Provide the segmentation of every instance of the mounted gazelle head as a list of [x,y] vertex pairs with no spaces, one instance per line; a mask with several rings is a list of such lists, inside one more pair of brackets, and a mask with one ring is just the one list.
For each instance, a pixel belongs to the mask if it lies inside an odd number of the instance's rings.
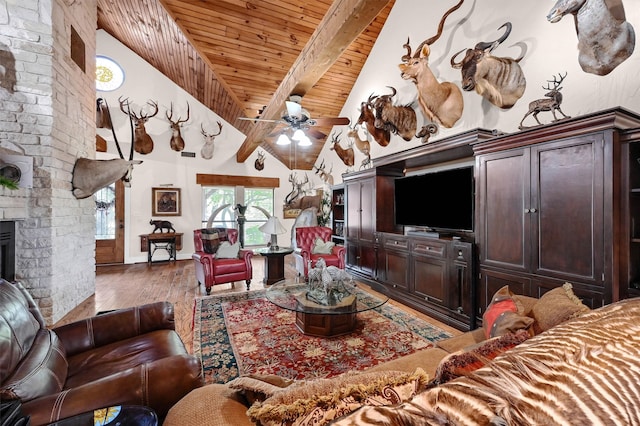
[[332,145],[331,144],[330,150],[334,150],[340,158],[344,164],[348,167],[352,167],[354,164],[354,157],[353,142],[349,142],[348,148],[342,148],[338,139],[341,134],[341,132],[336,135],[331,137],[331,141]]
[[186,117],[184,120],[179,116],[175,122],[173,119],[173,103],[171,102],[169,111],[166,111],[166,117],[170,123],[170,127],[172,130],[172,135],[170,141],[170,146],[172,150],[180,152],[185,149],[185,143],[181,135],[181,125],[189,120],[190,114],[190,109],[187,101],[187,112]]
[[210,134],[206,132],[202,123],[201,124],[201,132],[205,139],[204,144],[201,150],[201,154],[202,158],[206,159],[210,159],[213,157],[214,143],[215,137],[221,134],[222,128],[222,123],[218,120],[217,122],[219,130],[217,133],[212,133]]
[[[147,154],[153,151],[154,145],[152,138],[146,133],[145,125],[149,119],[158,114],[158,106],[156,102],[152,101],[148,101],[147,104],[151,106],[155,110],[150,114],[143,114],[143,110],[142,107],[138,114],[131,112],[128,98],[122,100],[120,96],[119,101],[121,111],[129,116],[135,128],[134,136],[134,140],[133,142],[135,151],[142,154]],[[125,112],[125,105],[127,109]]]
[[[143,162],[139,160],[133,160],[134,148],[134,131],[132,119],[130,117],[131,139],[131,147],[128,160],[125,160],[113,126],[111,128],[112,133],[120,159],[99,160],[84,158],[78,158],[75,163],[73,171],[72,184],[74,196],[78,199],[83,199],[89,197],[99,190],[109,185],[119,179],[123,180],[125,186],[130,187],[133,166]],[[109,117],[109,122],[112,122],[106,101],[104,101],[106,106],[105,110]]]

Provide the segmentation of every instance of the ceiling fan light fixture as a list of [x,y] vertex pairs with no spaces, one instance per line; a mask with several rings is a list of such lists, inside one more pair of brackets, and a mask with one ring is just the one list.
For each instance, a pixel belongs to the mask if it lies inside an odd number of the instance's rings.
[[311,146],[312,144],[310,138],[303,134],[301,138],[298,141],[298,145],[301,146]]
[[296,129],[291,139],[295,141],[300,141],[307,137],[301,129]]
[[292,142],[291,141],[287,136],[286,134],[282,133],[278,138],[276,142],[277,145],[288,145]]

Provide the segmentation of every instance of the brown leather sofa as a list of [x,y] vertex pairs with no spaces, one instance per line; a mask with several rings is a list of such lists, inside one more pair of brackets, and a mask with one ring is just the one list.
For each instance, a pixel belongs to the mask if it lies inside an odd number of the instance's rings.
[[174,331],[174,313],[172,303],[160,302],[114,311],[49,330],[33,299],[20,283],[13,283],[0,279],[0,401],[21,399],[23,412],[30,417],[32,426],[45,424],[98,408],[120,405],[143,405],[152,408],[162,420],[173,405],[190,391],[204,384],[199,360],[188,353],[178,334]]

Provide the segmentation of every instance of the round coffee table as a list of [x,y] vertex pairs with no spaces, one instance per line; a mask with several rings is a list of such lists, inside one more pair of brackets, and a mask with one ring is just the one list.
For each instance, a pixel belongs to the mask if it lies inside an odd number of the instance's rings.
[[296,326],[303,334],[321,337],[332,337],[347,334],[353,332],[357,323],[356,314],[362,312],[380,307],[389,300],[387,296],[374,297],[362,290],[357,289],[352,283],[344,283],[345,294],[338,300],[331,300],[330,304],[322,304],[310,297],[308,284],[304,282],[300,283],[297,279],[288,279],[277,282],[266,290],[266,298],[277,306],[281,308],[296,312]]

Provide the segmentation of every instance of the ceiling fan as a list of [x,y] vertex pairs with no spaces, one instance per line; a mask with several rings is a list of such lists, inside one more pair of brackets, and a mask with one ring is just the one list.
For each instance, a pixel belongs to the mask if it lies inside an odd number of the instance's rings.
[[298,142],[299,145],[311,145],[311,141],[305,132],[315,139],[323,139],[327,137],[326,134],[312,127],[317,126],[321,126],[325,127],[339,125],[350,125],[350,119],[346,117],[329,117],[312,119],[308,111],[301,106],[302,95],[291,95],[286,103],[286,108],[280,119],[267,119],[239,117],[240,120],[272,122],[285,124],[286,128],[273,133],[269,136],[279,136],[276,143],[280,145],[285,145],[292,142],[287,135],[289,130],[293,131],[292,139]]

